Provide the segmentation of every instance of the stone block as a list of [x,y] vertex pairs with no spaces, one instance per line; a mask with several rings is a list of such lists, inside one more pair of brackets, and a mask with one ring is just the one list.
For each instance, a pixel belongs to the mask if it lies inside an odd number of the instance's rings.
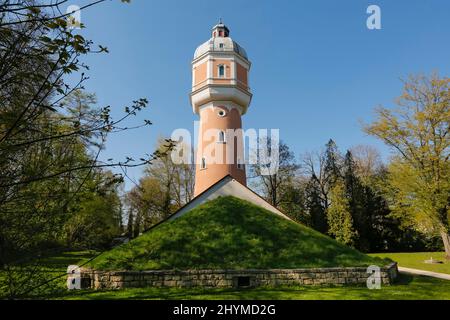
[[[231,270],[187,270],[183,271],[163,270],[159,270],[135,272],[114,271],[110,272],[100,272],[93,270],[85,270],[82,274],[82,278],[84,282],[83,286],[88,288],[101,289],[114,289],[123,287],[158,286],[188,287],[193,286],[216,287],[232,287],[238,276],[247,276],[251,275],[251,286],[304,285],[341,284],[347,283],[350,284],[365,283],[368,276],[365,268],[329,268],[319,269],[315,268],[313,269],[294,269],[250,270],[241,271]],[[382,274],[382,284],[389,285],[397,277],[398,273],[397,265],[393,264],[383,269]]]

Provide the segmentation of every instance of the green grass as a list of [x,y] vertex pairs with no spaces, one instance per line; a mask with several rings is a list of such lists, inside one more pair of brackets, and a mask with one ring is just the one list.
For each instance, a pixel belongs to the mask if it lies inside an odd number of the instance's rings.
[[66,291],[67,267],[70,265],[82,265],[99,253],[95,251],[78,251],[74,252],[60,252],[56,254],[47,255],[28,263],[12,267],[8,272],[4,270],[0,270],[0,299],[9,296],[10,289],[9,282],[14,283],[13,287],[23,287],[17,292],[22,293],[32,288],[37,288],[26,294],[23,298],[34,298],[52,294],[64,294]]
[[[370,254],[371,256],[383,258],[387,258],[392,260],[398,262],[399,266],[403,267],[423,270],[436,272],[450,274],[450,261],[445,259],[445,255],[444,252],[419,252],[417,253],[386,253]],[[440,260],[444,262],[443,264],[427,264],[423,261],[431,259],[431,257],[436,260]]]
[[297,300],[450,300],[450,281],[442,280],[428,277],[401,275],[395,285],[385,286],[378,290],[370,290],[363,286],[317,287],[300,287],[260,288],[240,290],[232,289],[187,289],[165,288],[140,288],[115,291],[83,291],[67,293],[63,296],[54,296],[53,299],[85,300],[131,299],[136,300],[152,299],[213,300],[217,299],[232,300],[286,300],[290,299]]
[[57,270],[59,271],[66,272],[69,265],[80,265],[85,263],[89,260],[93,258],[99,252],[86,250],[84,251],[72,251],[62,252],[57,254],[53,254],[48,256],[45,256],[37,261],[40,266],[49,268],[53,270]]
[[[51,289],[29,297],[35,299],[67,299],[71,300],[90,299],[96,300],[119,299],[133,299],[137,300],[146,299],[243,299],[252,300],[263,299],[328,300],[372,300],[391,299],[395,300],[418,299],[441,299],[450,300],[450,281],[442,280],[428,277],[401,275],[394,285],[384,286],[379,290],[369,290],[363,286],[342,286],[316,287],[312,286],[296,287],[284,287],[276,288],[264,287],[244,290],[228,289],[207,289],[197,288],[189,289],[167,288],[144,288],[128,289],[117,291],[96,291],[88,290],[68,292],[65,288],[66,276],[62,277],[48,284]],[[64,274],[68,265],[75,264],[81,265],[97,254],[91,251],[65,252],[39,260],[41,268],[49,270],[55,275]],[[381,254],[395,259],[395,254]],[[418,255],[413,253],[407,255]],[[420,253],[425,255],[430,253]]]
[[203,204],[176,220],[163,223],[134,240],[101,255],[89,265],[98,270],[143,270],[166,269],[213,269],[284,268],[336,267],[379,265],[386,265],[387,261],[369,256],[347,247],[324,235],[311,229],[278,216],[260,207],[243,200],[232,197],[221,197]]

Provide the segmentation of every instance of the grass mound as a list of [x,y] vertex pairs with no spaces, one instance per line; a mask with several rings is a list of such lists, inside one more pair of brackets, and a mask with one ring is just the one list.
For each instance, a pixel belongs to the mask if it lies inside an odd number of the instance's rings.
[[326,236],[307,227],[285,219],[249,202],[233,197],[220,197],[194,209],[178,219],[160,224],[138,238],[104,253],[90,263],[91,267],[101,270],[140,270],[163,269],[241,269],[339,267],[378,265],[387,264],[384,260],[368,256],[341,244]]

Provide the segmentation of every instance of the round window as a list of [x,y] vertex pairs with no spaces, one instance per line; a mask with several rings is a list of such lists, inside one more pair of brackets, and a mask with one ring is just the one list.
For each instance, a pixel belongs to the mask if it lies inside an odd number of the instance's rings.
[[223,110],[219,110],[218,113],[219,116],[222,117],[226,116],[226,112]]

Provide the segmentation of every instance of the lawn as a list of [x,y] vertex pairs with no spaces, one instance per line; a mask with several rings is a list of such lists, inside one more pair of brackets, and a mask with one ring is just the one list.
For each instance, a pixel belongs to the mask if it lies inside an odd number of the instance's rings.
[[[143,288],[129,289],[117,291],[96,291],[88,290],[68,292],[65,288],[66,276],[61,277],[51,282],[47,287],[54,290],[47,290],[37,295],[32,295],[27,298],[40,299],[65,299],[70,300],[91,299],[95,300],[116,299],[236,299],[258,300],[263,299],[328,300],[376,300],[385,299],[389,300],[424,299],[441,299],[450,300],[450,281],[442,280],[428,277],[405,275],[401,275],[396,283],[391,286],[384,286],[379,290],[370,290],[363,286],[354,286],[314,287],[310,286],[298,287],[260,288],[240,290],[232,289],[211,289]],[[96,252],[83,251],[81,252],[64,252],[57,255],[48,257],[40,260],[42,270],[51,271],[52,276],[64,275],[68,265],[85,263],[97,254]],[[420,252],[420,254],[407,254],[410,255],[428,255]]]
[[137,300],[152,299],[166,299],[213,300],[217,299],[232,300],[354,300],[450,300],[450,281],[443,280],[427,277],[417,276],[401,275],[396,284],[391,286],[384,286],[378,290],[370,290],[363,286],[317,287],[292,287],[270,288],[260,288],[240,290],[232,289],[186,289],[164,288],[152,288],[130,289],[115,291],[102,291],[98,292],[90,291],[71,292],[61,296],[53,296],[52,299],[65,299],[74,300],[87,299],[98,300],[121,299],[133,299]]
[[[399,267],[403,267],[417,269],[436,272],[450,274],[450,261],[445,259],[444,252],[420,252],[416,253],[388,253],[370,254],[371,256],[383,258],[388,258],[392,260],[398,262]],[[430,259],[432,257],[436,260],[440,260],[444,262],[443,264],[427,264],[423,261]]]
[[[66,274],[68,265],[81,265],[87,262],[99,253],[95,251],[73,251],[69,252],[61,252],[50,254],[35,260],[31,263],[25,263],[11,268],[8,272],[4,270],[0,270],[0,299],[8,297],[11,289],[22,294],[26,291],[33,288],[24,298],[39,298],[48,294],[64,294],[66,291]],[[15,285],[10,286],[7,284],[11,282]]]
[[331,238],[305,226],[283,218],[249,202],[233,197],[219,197],[200,206],[175,220],[164,222],[128,243],[106,252],[93,260],[90,266],[98,270],[146,270],[169,269],[252,269],[338,267],[366,266],[373,265],[385,266],[389,262],[382,259],[372,257],[339,243]]

